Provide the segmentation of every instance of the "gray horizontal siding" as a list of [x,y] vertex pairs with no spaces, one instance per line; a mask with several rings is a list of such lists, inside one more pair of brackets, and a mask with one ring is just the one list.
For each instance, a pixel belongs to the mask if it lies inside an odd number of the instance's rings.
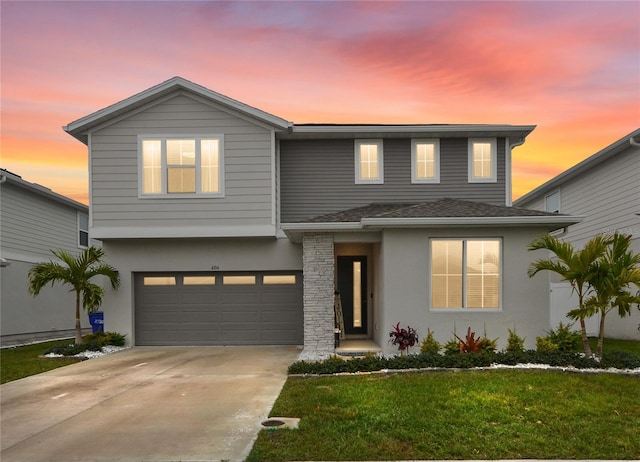
[[576,215],[583,215],[587,218],[581,223],[571,226],[565,239],[569,240],[580,248],[590,237],[600,233],[619,230],[628,234],[633,234],[635,238],[640,237],[640,218],[635,214],[640,213],[640,159],[637,151],[630,148],[625,152],[617,155],[607,161],[562,185],[560,189],[561,199],[561,212]]
[[23,256],[30,256],[47,260],[52,258],[51,249],[63,249],[73,254],[79,252],[78,243],[77,209],[68,207],[57,201],[48,200],[43,196],[7,182],[1,185],[1,215],[0,238],[3,254],[11,254]]
[[[271,131],[227,112],[180,94],[172,98],[147,108],[91,134],[91,174],[93,221],[94,227],[135,227],[176,226],[188,222],[188,226],[231,226],[249,224],[269,225],[272,221],[272,150]],[[138,135],[155,134],[163,135],[178,134],[209,134],[224,134],[224,178],[225,198],[138,198]]]
[[296,222],[312,217],[360,206],[375,202],[416,202],[434,200],[446,197],[479,201],[499,205],[506,204],[504,139],[498,139],[498,174],[496,183],[468,183],[468,154],[467,139],[440,139],[440,184],[411,184],[411,139],[383,139],[384,165],[384,184],[373,185],[365,184],[355,184],[354,161],[354,140],[282,140],[280,148],[281,222]]

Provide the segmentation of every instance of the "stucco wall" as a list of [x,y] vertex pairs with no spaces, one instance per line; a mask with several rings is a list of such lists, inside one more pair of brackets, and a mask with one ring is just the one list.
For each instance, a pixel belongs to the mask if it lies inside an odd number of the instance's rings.
[[[495,229],[480,229],[466,228],[429,230],[425,229],[393,230],[384,230],[380,258],[380,267],[382,280],[380,316],[376,320],[374,327],[374,338],[386,353],[397,353],[396,348],[388,343],[388,333],[395,324],[400,322],[402,326],[409,325],[417,330],[422,340],[429,327],[434,333],[436,340],[443,343],[451,339],[454,330],[462,337],[469,326],[479,335],[486,333],[489,338],[499,338],[498,345],[502,349],[506,344],[508,330],[515,327],[519,335],[526,338],[525,343],[527,348],[534,348],[536,338],[550,328],[548,279],[544,277],[528,278],[527,268],[531,261],[542,256],[535,252],[527,252],[527,245],[541,230],[534,231],[515,228]],[[502,238],[503,242],[502,253],[502,308],[498,310],[439,310],[430,308],[429,239],[445,237],[475,238],[480,237]]]
[[[5,345],[40,339],[60,338],[74,335],[75,319],[75,295],[69,292],[69,286],[62,286],[58,284],[52,287],[48,285],[42,289],[39,296],[33,297],[27,292],[28,272],[33,263],[9,260],[10,265],[0,269],[0,312],[1,344]],[[87,313],[81,313],[82,328],[90,328]]]
[[116,331],[127,335],[128,344],[135,344],[134,331],[134,304],[133,281],[135,272],[146,272],[163,271],[167,272],[196,271],[219,271],[302,270],[302,246],[293,244],[286,239],[242,239],[199,239],[177,240],[160,239],[150,240],[127,240],[105,241],[103,247],[106,254],[106,261],[117,269],[121,275],[121,286],[116,292],[108,288],[103,307],[105,322],[105,330]]

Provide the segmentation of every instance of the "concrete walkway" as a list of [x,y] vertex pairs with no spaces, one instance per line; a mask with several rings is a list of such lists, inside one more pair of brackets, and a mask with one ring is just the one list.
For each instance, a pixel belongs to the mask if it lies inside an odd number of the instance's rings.
[[5,384],[0,387],[1,447],[0,458],[3,462],[76,461],[243,461],[248,454],[286,379],[287,366],[295,360],[301,351],[295,347],[137,347]]

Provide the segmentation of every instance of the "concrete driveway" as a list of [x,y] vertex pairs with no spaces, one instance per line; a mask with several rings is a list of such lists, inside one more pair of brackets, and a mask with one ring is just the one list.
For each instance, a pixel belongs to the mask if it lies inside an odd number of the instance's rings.
[[300,351],[297,347],[137,347],[5,384],[0,387],[1,441],[0,459],[4,462],[73,461],[241,461],[246,458],[258,433],[286,379],[287,366],[296,359]]

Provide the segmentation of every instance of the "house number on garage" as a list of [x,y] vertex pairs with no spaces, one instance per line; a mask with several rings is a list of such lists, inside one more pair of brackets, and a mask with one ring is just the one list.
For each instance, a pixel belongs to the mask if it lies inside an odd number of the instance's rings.
[[213,265],[211,268],[211,270],[218,270],[220,269],[218,265]]

